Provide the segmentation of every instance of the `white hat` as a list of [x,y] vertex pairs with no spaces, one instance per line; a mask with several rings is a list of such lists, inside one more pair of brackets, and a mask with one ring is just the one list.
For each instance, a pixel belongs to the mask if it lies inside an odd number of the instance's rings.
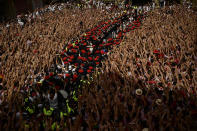
[[161,99],[157,99],[156,102],[157,105],[161,105],[162,101]]
[[141,89],[136,89],[136,94],[138,95],[142,95],[142,93],[143,93]]
[[150,129],[146,128],[143,128],[142,131],[148,131]]

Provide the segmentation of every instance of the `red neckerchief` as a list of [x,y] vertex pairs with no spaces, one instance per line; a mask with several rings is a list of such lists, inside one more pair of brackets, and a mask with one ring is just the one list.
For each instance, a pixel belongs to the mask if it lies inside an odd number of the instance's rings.
[[84,72],[83,69],[79,69],[78,71],[79,73],[83,73]]

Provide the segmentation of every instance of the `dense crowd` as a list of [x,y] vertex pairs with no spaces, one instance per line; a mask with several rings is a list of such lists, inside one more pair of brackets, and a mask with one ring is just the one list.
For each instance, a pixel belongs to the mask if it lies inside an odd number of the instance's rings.
[[[39,19],[35,19],[32,24],[27,22],[23,26],[10,23],[8,27],[2,27],[2,53],[1,74],[0,78],[1,86],[1,125],[2,129],[29,129],[42,130],[42,128],[49,130],[50,128],[59,130],[63,127],[72,130],[100,130],[109,129],[130,130],[134,129],[139,130],[165,130],[174,129],[189,130],[196,120],[190,116],[196,115],[196,103],[195,99],[196,90],[195,86],[196,60],[195,32],[196,24],[196,15],[183,7],[178,6],[174,6],[170,9],[157,10],[152,13],[148,13],[148,19],[145,20],[143,27],[136,31],[133,30],[141,25],[140,20],[143,16],[132,15],[125,12],[123,15],[118,14],[105,14],[101,11],[97,9],[92,12],[92,9],[82,10],[71,10],[63,9],[63,11],[49,12]],[[186,20],[182,18],[187,17],[183,11],[187,12],[193,17]],[[119,48],[114,47],[112,54],[108,53],[114,44]],[[106,62],[101,63],[101,60],[108,55],[109,56]],[[179,23],[171,17],[175,17],[181,22]],[[112,18],[113,15],[122,16]],[[76,38],[71,40],[66,40],[69,38]],[[7,93],[6,87],[10,87]],[[162,28],[157,26],[163,24]],[[133,16],[130,20],[128,16]],[[156,31],[158,35],[153,35]],[[169,29],[174,32],[166,31]],[[168,23],[170,19],[172,24]],[[79,35],[85,31],[85,34]],[[164,20],[165,24],[160,21]],[[97,22],[106,19],[102,22]],[[167,123],[165,119],[169,120]]]
[[[26,84],[26,77],[29,78],[33,78],[37,77],[33,74],[37,74],[37,72],[41,72],[46,68],[50,67],[53,59],[52,57],[59,53],[63,48],[67,42],[71,41],[71,37],[72,38],[79,36],[83,32],[92,27],[99,21],[109,18],[111,16],[106,14],[100,10],[95,10],[92,13],[91,9],[82,11],[76,10],[70,10],[66,9],[63,11],[58,11],[55,13],[50,12],[45,14],[41,19],[32,19],[35,21],[32,23],[27,23],[22,27],[14,22],[10,23],[10,27],[1,26],[1,58],[1,72],[4,76],[4,79],[8,82],[4,83],[4,87],[13,87],[14,83],[19,83],[20,86]],[[27,83],[29,83],[28,79]]]
[[[48,116],[58,116],[62,117],[62,114],[66,116],[74,112],[74,107],[70,107],[69,105],[74,105],[68,96],[72,96],[73,100],[77,101],[76,95],[77,91],[76,92],[70,87],[74,88],[77,84],[78,87],[80,81],[78,81],[83,79],[77,75],[81,73],[84,75],[82,68],[82,66],[86,66],[89,64],[88,70],[86,70],[86,73],[91,73],[92,69],[97,65],[100,65],[101,56],[98,55],[105,54],[105,51],[101,50],[102,46],[98,51],[98,43],[104,41],[102,40],[109,36],[108,32],[115,31],[126,18],[118,17],[120,18],[110,20],[101,23],[93,29],[87,33],[87,35],[80,37],[81,41],[79,46],[77,46],[78,41],[75,41],[74,43],[66,45],[66,48],[62,54],[61,52],[61,57],[65,57],[60,59],[57,56],[57,59],[50,58],[45,62],[52,62],[51,67],[49,64],[41,65],[43,61],[43,57],[42,59],[37,58],[37,64],[32,62],[32,58],[28,59],[30,48],[34,45],[31,39],[27,36],[23,36],[22,38],[28,37],[27,42],[20,49],[17,44],[13,49],[7,48],[11,53],[11,56],[14,55],[15,59],[14,63],[8,59],[9,56],[6,51],[2,52],[3,59],[4,63],[2,63],[2,73],[7,75],[1,75],[1,79],[3,83],[1,91],[2,101],[2,106],[6,106],[3,104],[10,101],[14,102],[11,99],[17,95],[17,97],[20,96],[16,103],[22,106],[19,110],[17,109],[18,116],[23,116],[26,120],[30,120],[34,117],[39,118],[43,115]],[[31,27],[31,20],[25,23],[23,18],[23,24],[20,23],[22,17],[20,16],[18,20],[18,25],[12,23],[7,26],[8,24],[4,27],[3,33],[10,30],[16,25],[22,31],[27,30],[28,27]],[[11,80],[5,81],[7,77],[11,78],[8,73],[3,72],[8,70],[10,64],[12,71],[15,67],[19,69],[18,70],[10,72],[11,76],[15,77],[13,85]],[[41,50],[32,49],[32,57],[35,57],[40,51],[44,51],[42,45],[38,44],[40,45],[36,48],[40,48]],[[114,41],[111,37],[107,44],[103,43],[103,46],[111,46],[115,41],[117,45],[120,43],[118,40]],[[73,64],[72,59],[75,61],[74,66],[78,66],[76,71],[71,70],[69,63]],[[79,28],[73,28],[76,29],[82,29],[84,25],[84,18],[79,23]],[[89,55],[88,59],[89,59],[88,63],[84,61],[85,55],[87,58],[87,54],[85,50],[90,51],[88,54]],[[16,40],[4,37],[3,41],[7,44],[7,40]],[[95,61],[91,62],[90,57],[97,54],[96,58],[92,57]],[[42,21],[47,16],[39,18],[38,22]],[[60,62],[64,61],[61,66],[57,65],[59,59]],[[33,34],[32,30],[28,30],[27,34]],[[32,64],[33,69],[28,68],[28,64]],[[65,65],[69,68],[66,70],[70,72],[65,73]],[[5,125],[6,121],[2,116],[3,125]],[[119,31],[119,40],[121,36],[122,38],[122,33]],[[27,71],[28,77],[25,73],[21,76],[19,75]],[[67,113],[60,112],[60,109],[66,111]],[[71,58],[66,62],[66,57]],[[21,63],[16,63],[17,58]],[[40,70],[40,66],[44,66],[44,68]],[[50,36],[49,31],[45,32],[51,37]],[[10,86],[12,88],[5,88],[6,86]],[[28,53],[28,57],[26,54],[24,57],[24,53]],[[10,33],[11,37],[13,35],[11,31]],[[100,40],[99,40],[95,37],[100,37]],[[95,45],[97,50],[93,49]],[[94,36],[91,36],[91,32],[93,33]],[[59,44],[55,43],[58,48]],[[49,51],[52,55],[54,52]],[[38,21],[34,21],[34,25],[36,23]],[[131,24],[127,27],[131,28]],[[59,49],[56,49],[56,54],[58,51]],[[46,15],[51,15],[50,12]],[[74,32],[75,36],[78,33]],[[58,37],[58,40],[63,39]],[[9,47],[13,47],[9,44],[8,42]],[[27,68],[24,68],[24,63]],[[8,96],[8,99],[3,99]],[[88,48],[89,45],[93,47]],[[17,65],[18,66],[13,67],[13,65]],[[57,30],[56,26],[54,30]],[[78,52],[74,52],[75,49]],[[27,58],[27,61],[23,60]],[[21,68],[17,64],[21,65]],[[22,39],[17,39],[20,40],[24,41]],[[29,62],[27,64],[24,62]],[[6,63],[9,65],[7,67]],[[12,86],[6,84],[11,84]],[[60,88],[64,90],[59,90]],[[98,34],[97,27],[99,32]],[[89,37],[91,37],[89,41]],[[34,38],[37,42],[36,38]],[[86,46],[88,42],[87,48]],[[21,56],[23,57],[21,60]],[[29,74],[32,73],[33,75]]]
[[[40,90],[39,88],[33,88],[39,86],[39,81],[43,78],[48,76],[46,75],[51,75],[52,73],[48,74],[51,66],[56,65],[54,61],[54,56],[62,51],[67,42],[71,41],[70,37],[71,38],[78,37],[81,33],[94,26],[100,21],[110,18],[110,14],[106,14],[103,10],[98,9],[94,9],[94,13],[91,9],[80,10],[74,9],[63,9],[53,12],[49,11],[42,14],[42,16],[36,18],[32,17],[31,20],[25,22],[23,16],[17,17],[22,19],[23,24],[19,25],[19,18],[17,21],[11,22],[1,26],[1,68],[1,106],[15,109],[19,112],[19,116],[24,115],[29,117],[29,114],[36,113],[39,115],[39,111],[43,113],[44,109],[40,111],[40,107],[51,105],[52,104],[42,101],[45,99],[50,100],[45,89],[41,88],[42,93],[44,89],[45,96],[39,94]],[[11,102],[15,102],[22,107],[21,108],[15,107],[10,107]],[[36,102],[40,103],[36,105],[39,109],[34,109],[32,102]],[[4,126],[4,117],[2,117],[2,123]],[[36,100],[39,96],[39,102]],[[54,89],[50,91],[54,93]],[[67,95],[65,91],[62,92]],[[46,116],[48,112],[45,111]],[[16,95],[18,99],[15,99]]]
[[168,130],[196,130],[197,115],[196,88],[197,86],[196,79],[197,67],[196,50],[197,34],[196,30],[197,26],[197,15],[194,13],[181,6],[174,6],[170,9],[168,8],[148,13],[147,19],[143,22],[143,26],[139,29],[127,35],[118,48],[114,48],[113,52],[103,64],[103,67],[100,74],[91,85],[87,85],[82,91],[83,99],[81,100],[79,112],[81,112],[78,118],[83,120],[81,125],[91,130],[96,129],[103,130],[107,129],[114,130]]

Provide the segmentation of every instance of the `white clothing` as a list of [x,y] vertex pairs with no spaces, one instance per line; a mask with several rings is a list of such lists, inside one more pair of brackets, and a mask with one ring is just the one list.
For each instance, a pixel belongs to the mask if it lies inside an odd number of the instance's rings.
[[48,98],[50,106],[50,107],[55,108],[57,108],[58,104],[57,94],[56,92],[53,99],[50,99],[50,95],[48,93]]

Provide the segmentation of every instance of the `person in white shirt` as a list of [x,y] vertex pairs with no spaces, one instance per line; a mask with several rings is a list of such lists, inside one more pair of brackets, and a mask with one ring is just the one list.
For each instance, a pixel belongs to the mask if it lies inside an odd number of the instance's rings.
[[47,97],[49,101],[50,107],[56,109],[58,108],[58,97],[57,92],[53,89],[52,88],[49,92]]
[[155,7],[155,1],[153,0],[152,3],[152,8],[154,11]]

